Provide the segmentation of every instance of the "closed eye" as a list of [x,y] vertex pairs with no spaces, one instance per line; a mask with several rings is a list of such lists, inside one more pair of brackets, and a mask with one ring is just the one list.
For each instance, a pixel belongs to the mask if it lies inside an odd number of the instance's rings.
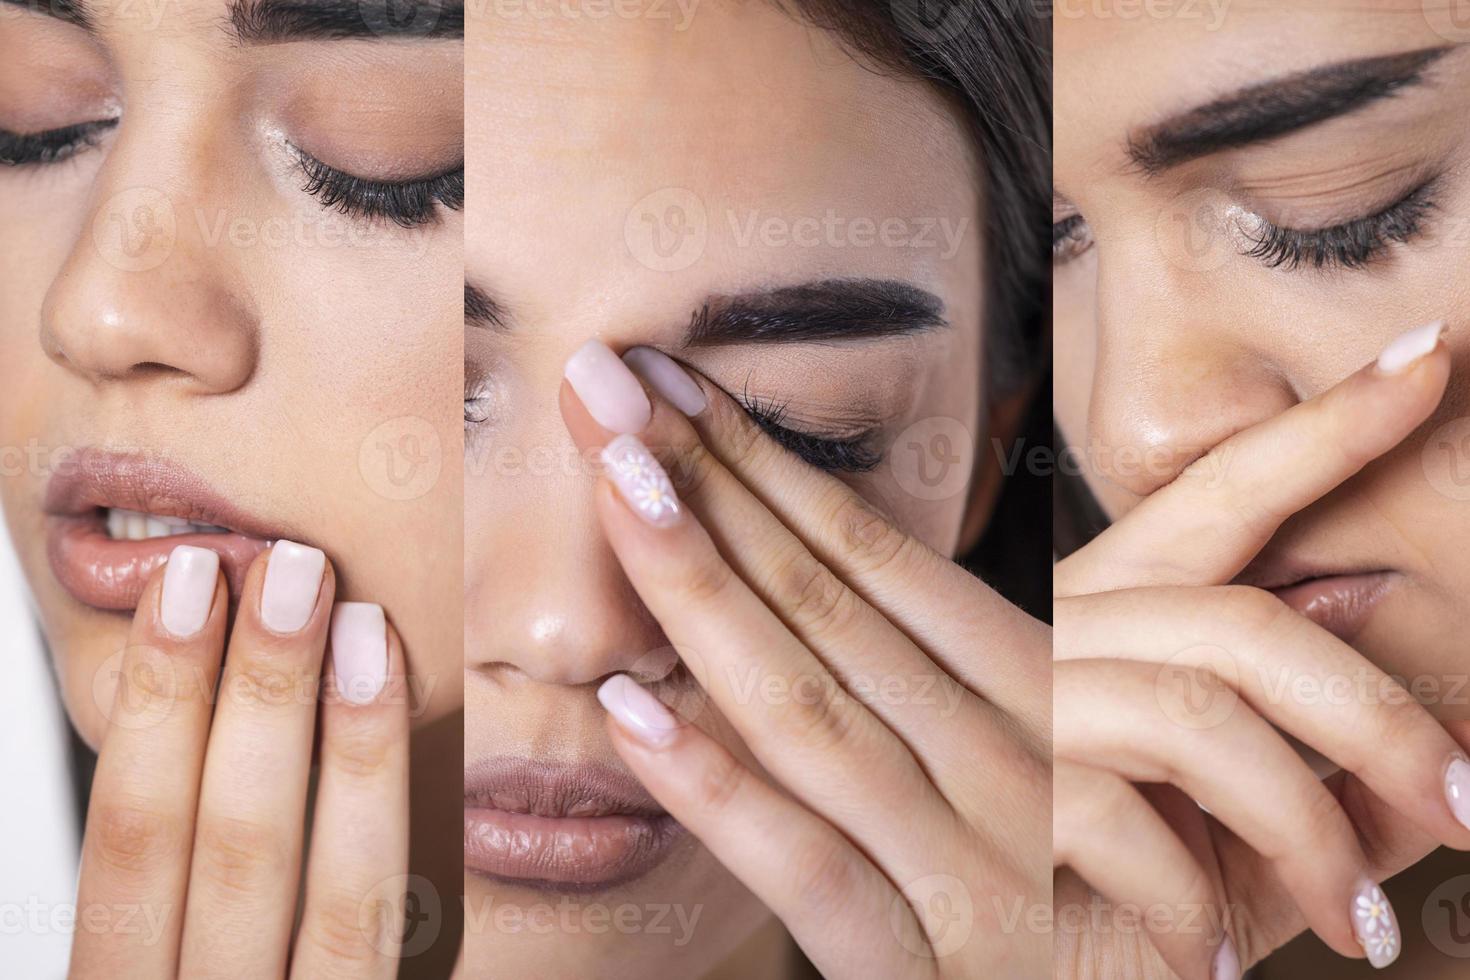
[[424,177],[395,181],[377,180],[355,176],[327,165],[299,148],[294,148],[307,181],[303,190],[318,198],[323,208],[366,221],[385,220],[404,228],[423,226],[437,221],[440,207],[455,211],[462,210],[464,201],[464,172],[462,163],[451,169]]
[[83,123],[31,134],[20,134],[0,129],[0,166],[19,167],[59,163],[97,145],[105,133],[117,126],[117,118]]

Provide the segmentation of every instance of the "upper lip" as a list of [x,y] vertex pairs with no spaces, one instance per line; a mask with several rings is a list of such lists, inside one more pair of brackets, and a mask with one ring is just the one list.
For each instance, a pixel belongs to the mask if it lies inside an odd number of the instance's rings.
[[48,515],[67,517],[83,516],[99,508],[117,508],[219,526],[249,537],[273,541],[283,536],[278,529],[239,508],[197,475],[173,462],[157,456],[86,447],[68,456],[64,465],[59,465],[47,482],[43,510]]
[[1254,560],[1232,581],[1236,584],[1251,586],[1265,590],[1281,589],[1315,579],[1334,577],[1383,573],[1390,570],[1383,567],[1366,564],[1360,565],[1331,565],[1292,557],[1269,559],[1258,558]]
[[584,762],[566,763],[502,756],[484,759],[466,766],[464,790],[466,805],[553,818],[623,815],[658,817],[665,812],[631,774],[601,764]]

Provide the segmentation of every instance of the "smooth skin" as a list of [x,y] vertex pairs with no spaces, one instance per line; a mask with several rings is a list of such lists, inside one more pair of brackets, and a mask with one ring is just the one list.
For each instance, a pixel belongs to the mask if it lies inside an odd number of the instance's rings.
[[[172,637],[159,621],[164,566],[153,573],[133,620],[93,784],[82,856],[78,909],[140,907],[162,930],[77,928],[72,951],[71,980],[186,977],[390,978],[396,976],[401,892],[390,891],[391,879],[406,874],[408,858],[408,702],[402,646],[393,625],[387,627],[388,677],[377,697],[367,704],[350,703],[336,694],[328,637],[337,576],[328,562],[312,616],[295,634],[275,634],[259,621],[260,596],[271,551],[253,561],[232,631],[226,641],[228,597],[223,575],[217,575],[212,608],[204,629],[184,640]],[[315,741],[319,763],[309,849],[303,836]],[[298,897],[304,894],[299,929],[296,925]]]
[[[773,442],[718,386],[695,374],[708,406],[690,419],[652,392],[653,418],[640,437],[661,459],[687,509],[672,526],[654,527],[627,506],[604,476],[597,481],[595,507],[602,530],[634,588],[713,704],[734,727],[759,766],[748,766],[696,724],[681,724],[660,744],[649,744],[609,718],[609,735],[619,755],[654,796],[778,916],[826,978],[1046,976],[1050,936],[1027,915],[1048,895],[1042,864],[1049,765],[1048,631],[948,559],[908,535],[844,482],[804,463]],[[569,386],[562,386],[562,415],[580,450],[595,451],[613,437],[589,417]]]
[[[1439,721],[1372,662],[1262,589],[1228,584],[1286,521],[1402,442],[1437,408],[1451,372],[1449,351],[1441,341],[1432,352],[1396,374],[1369,365],[1322,394],[1227,439],[1056,568],[1054,844],[1057,917],[1057,976],[1094,976],[1102,964],[1125,965],[1125,972],[1102,975],[1211,977],[1224,923],[1241,967],[1248,967],[1307,927],[1343,957],[1362,958],[1349,912],[1355,890],[1366,880],[1378,882],[1422,858],[1438,844],[1470,850],[1470,830],[1455,820],[1444,795],[1445,770],[1464,750]],[[1359,699],[1293,697],[1297,681],[1325,682],[1364,678]],[[1175,912],[1143,928],[1118,928],[1118,909],[1127,905]],[[1342,771],[1323,782],[1285,737],[1318,751]],[[1103,919],[1073,914],[1090,907],[1089,885],[1111,905]]]

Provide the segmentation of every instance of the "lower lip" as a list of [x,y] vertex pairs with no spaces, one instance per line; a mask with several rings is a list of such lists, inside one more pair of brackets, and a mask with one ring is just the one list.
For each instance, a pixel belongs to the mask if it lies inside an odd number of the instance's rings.
[[685,833],[681,825],[668,815],[650,816],[619,814],[590,817],[550,817],[511,812],[467,803],[464,812],[464,866],[472,872],[530,887],[560,891],[599,890],[640,878],[662,863]]
[[184,544],[216,551],[233,597],[238,598],[246,571],[253,558],[266,548],[268,542],[236,533],[200,533],[135,540],[113,540],[107,534],[102,510],[92,514],[75,516],[49,516],[46,520],[48,557],[55,577],[71,596],[84,604],[106,610],[134,610],[150,574],[163,563],[174,549]]
[[1281,588],[1271,590],[1288,605],[1341,639],[1350,642],[1363,630],[1377,605],[1392,589],[1396,577],[1387,571],[1361,574],[1322,577]]

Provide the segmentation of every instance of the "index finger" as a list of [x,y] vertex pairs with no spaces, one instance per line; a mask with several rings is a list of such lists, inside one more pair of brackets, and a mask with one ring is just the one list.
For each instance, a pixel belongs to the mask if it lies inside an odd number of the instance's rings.
[[1079,551],[1056,566],[1053,589],[1058,597],[1149,586],[1225,584],[1241,571],[1288,518],[1326,494],[1398,444],[1432,413],[1444,393],[1450,370],[1449,350],[1440,342],[1444,324],[1436,322],[1408,331],[1391,342],[1375,361],[1323,393],[1223,441]]

